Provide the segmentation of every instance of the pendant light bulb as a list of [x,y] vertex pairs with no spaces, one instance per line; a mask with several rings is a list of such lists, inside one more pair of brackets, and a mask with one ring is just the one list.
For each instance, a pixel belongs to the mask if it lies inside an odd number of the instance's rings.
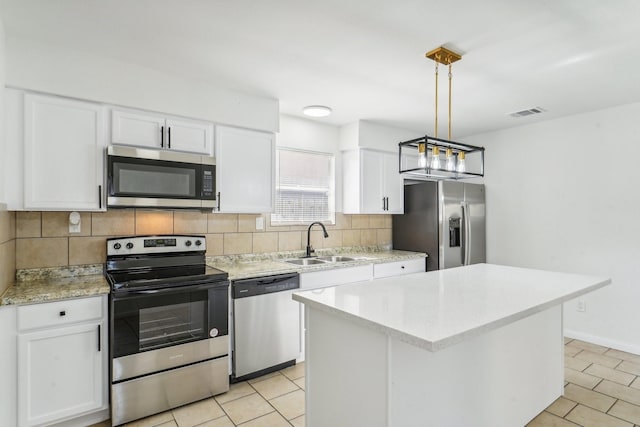
[[419,155],[418,160],[418,167],[421,168],[426,168],[428,163],[427,161],[426,144],[424,143],[419,143],[418,146],[418,151]]
[[458,155],[456,171],[459,173],[464,173],[466,170],[465,153],[463,152],[459,152]]
[[430,164],[430,168],[435,169],[440,169],[441,165],[439,153],[439,147],[435,146],[432,149],[432,156]]
[[447,148],[446,153],[446,164],[445,169],[449,171],[456,171],[456,167],[455,156],[453,155],[453,151],[451,148]]

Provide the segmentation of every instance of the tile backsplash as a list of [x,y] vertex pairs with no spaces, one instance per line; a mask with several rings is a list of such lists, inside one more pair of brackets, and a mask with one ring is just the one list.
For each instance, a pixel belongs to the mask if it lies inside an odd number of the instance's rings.
[[[15,255],[6,255],[0,251],[0,261],[15,266],[11,274],[15,275],[15,269],[22,269],[103,263],[106,257],[105,242],[108,237],[160,234],[201,234],[207,237],[207,256],[302,250],[306,245],[307,226],[271,226],[269,214],[218,214],[184,211],[158,211],[138,209],[118,209],[105,212],[81,212],[81,233],[68,233],[69,212],[0,212],[0,226],[15,231],[0,231],[0,238],[7,234],[5,241],[0,240],[0,250],[7,244],[6,251]],[[346,215],[336,212],[336,225],[327,226],[329,237],[323,238],[320,227],[314,227],[311,233],[311,243],[316,248],[367,245],[391,245],[391,215]],[[264,221],[264,229],[256,230],[256,220],[260,216]]]
[[0,210],[0,295],[4,292],[7,287],[12,283],[15,277],[16,267],[15,249],[16,217],[15,212]]

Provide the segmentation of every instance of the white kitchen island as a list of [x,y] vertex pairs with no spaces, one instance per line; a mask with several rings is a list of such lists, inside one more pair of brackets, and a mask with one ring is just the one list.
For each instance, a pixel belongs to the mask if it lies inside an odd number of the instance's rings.
[[306,305],[306,427],[409,427],[413,426],[454,427],[522,427],[564,392],[562,303],[611,283],[611,279],[485,264],[376,280],[296,293],[292,298]]

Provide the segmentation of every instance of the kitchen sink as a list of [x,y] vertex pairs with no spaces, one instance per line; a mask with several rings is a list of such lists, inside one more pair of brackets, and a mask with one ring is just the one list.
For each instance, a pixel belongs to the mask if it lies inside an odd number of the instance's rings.
[[323,257],[318,257],[319,260],[322,260],[328,262],[343,262],[354,261],[355,259],[356,258],[341,256],[321,256]]
[[301,258],[299,259],[295,259],[287,260],[283,261],[285,262],[296,265],[304,265],[302,266],[310,265],[323,264],[326,262],[315,258]]

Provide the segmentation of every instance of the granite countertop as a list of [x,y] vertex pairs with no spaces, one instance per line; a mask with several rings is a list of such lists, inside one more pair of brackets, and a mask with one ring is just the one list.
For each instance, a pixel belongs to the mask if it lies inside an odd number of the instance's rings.
[[330,262],[305,266],[290,264],[284,260],[299,258],[305,254],[301,251],[289,252],[282,252],[270,254],[225,256],[211,257],[207,258],[207,265],[228,272],[230,280],[234,280],[296,272],[300,273],[345,268],[361,265],[384,263],[421,258],[427,257],[426,253],[422,253],[384,249],[377,247],[346,247],[348,248],[320,249],[316,251],[316,256],[339,255],[355,258],[355,261],[341,262]]
[[294,293],[293,298],[306,305],[430,351],[437,351],[476,336],[509,324],[567,301],[612,283],[609,278],[597,277],[486,264],[476,264],[468,266],[389,278],[375,279],[371,282],[350,284]]
[[[303,266],[294,265],[284,262],[287,259],[298,258],[305,254],[301,251],[266,254],[207,257],[207,265],[227,271],[231,280],[295,272],[304,272],[343,268],[360,265],[398,261],[426,257],[425,253],[420,253],[382,249],[378,247],[351,247],[317,251],[318,256],[338,254],[355,258],[354,261]],[[91,265],[21,270],[17,272],[16,282],[8,288],[0,298],[0,305],[27,304],[104,294],[108,294],[110,290],[109,284],[103,276],[103,264],[91,264]]]
[[0,305],[29,304],[65,299],[91,296],[110,293],[110,288],[103,274],[102,264],[91,264],[93,265],[75,266],[64,268],[47,268],[23,270],[18,271],[16,282],[8,288],[0,298]]

